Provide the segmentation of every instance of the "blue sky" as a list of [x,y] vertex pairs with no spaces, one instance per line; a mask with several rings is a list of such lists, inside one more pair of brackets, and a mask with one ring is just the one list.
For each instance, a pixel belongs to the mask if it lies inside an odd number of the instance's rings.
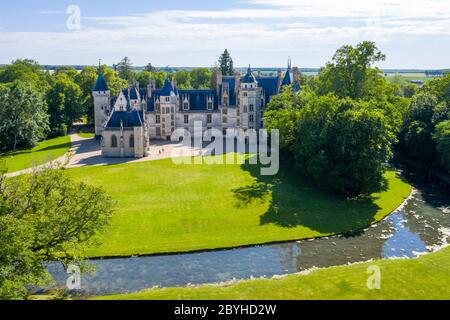
[[[221,52],[226,48],[231,52],[237,66],[253,65],[258,67],[285,66],[288,55],[292,57],[294,64],[303,67],[320,67],[330,59],[337,48],[345,44],[354,44],[363,40],[373,40],[387,56],[387,61],[379,65],[384,68],[450,68],[450,0],[231,0],[227,1],[187,0],[139,0],[129,1],[103,0],[89,1],[43,0],[39,1],[17,0],[0,2],[0,63],[7,63],[16,58],[33,58],[44,64],[96,64],[99,58],[109,64],[117,62],[125,55],[131,58],[135,65],[143,65],[149,62],[158,66],[212,66]],[[66,9],[71,5],[77,5],[81,12],[80,29],[69,29],[66,24],[70,16]]]

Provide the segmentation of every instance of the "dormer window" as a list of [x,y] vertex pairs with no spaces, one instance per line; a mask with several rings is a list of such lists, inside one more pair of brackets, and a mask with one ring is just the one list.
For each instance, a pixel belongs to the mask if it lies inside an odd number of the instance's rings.
[[187,101],[183,103],[183,109],[187,111],[188,109],[189,111],[189,104]]
[[166,97],[165,100],[166,102],[170,102],[170,97]]
[[254,105],[252,104],[250,104],[249,107],[250,112],[253,112],[254,110]]
[[213,102],[209,101],[207,107],[208,110],[212,110],[213,108]]
[[223,99],[223,105],[227,106],[228,104],[228,99],[229,98],[225,97]]

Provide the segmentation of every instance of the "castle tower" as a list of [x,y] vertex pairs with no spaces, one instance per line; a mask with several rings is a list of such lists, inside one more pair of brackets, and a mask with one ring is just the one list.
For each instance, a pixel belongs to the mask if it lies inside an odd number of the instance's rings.
[[103,128],[111,113],[110,106],[110,91],[108,87],[105,79],[103,75],[100,66],[98,72],[98,77],[95,85],[93,89],[94,110],[95,122],[95,133],[97,137],[102,136]]
[[259,121],[259,113],[261,108],[261,104],[262,88],[258,86],[258,82],[252,71],[251,66],[249,66],[246,75],[241,79],[240,84],[240,101],[239,105],[241,117],[241,127],[244,129],[257,129]]

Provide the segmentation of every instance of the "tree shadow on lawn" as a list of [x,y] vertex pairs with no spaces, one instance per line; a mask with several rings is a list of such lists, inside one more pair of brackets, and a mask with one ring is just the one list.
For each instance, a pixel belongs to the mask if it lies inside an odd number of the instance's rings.
[[33,154],[31,153],[37,154],[41,152],[58,149],[65,148],[70,148],[72,143],[68,142],[66,143],[49,146],[41,149],[35,150],[34,151],[30,149],[23,149],[11,150],[3,152],[0,156],[0,157],[7,158],[24,154]]
[[315,231],[329,234],[338,233],[365,228],[374,222],[374,218],[380,207],[374,203],[374,196],[358,199],[350,199],[322,192],[304,177],[286,165],[280,165],[280,172],[275,176],[260,176],[260,165],[243,164],[242,168],[256,178],[255,182],[248,186],[232,190],[236,201],[235,206],[239,208],[244,208],[258,202],[263,203],[269,202],[269,208],[260,218],[260,225],[272,224],[287,228],[292,228],[303,226]]

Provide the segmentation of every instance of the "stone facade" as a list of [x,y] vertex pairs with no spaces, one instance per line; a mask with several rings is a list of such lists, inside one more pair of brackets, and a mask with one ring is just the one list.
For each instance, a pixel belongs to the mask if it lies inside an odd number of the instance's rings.
[[220,71],[216,72],[216,89],[196,90],[179,90],[174,83],[167,78],[162,89],[157,89],[153,80],[144,88],[140,88],[137,84],[121,91],[118,97],[111,97],[110,92],[103,76],[100,74],[93,92],[95,111],[95,126],[96,136],[101,137],[102,154],[106,157],[146,157],[150,139],[157,139],[170,140],[173,131],[180,128],[187,129],[194,136],[194,123],[201,122],[204,129],[216,129],[225,133],[227,129],[258,129],[264,127],[263,117],[265,109],[272,96],[278,94],[283,85],[294,85],[295,90],[300,90],[297,78],[297,68],[291,69],[290,64],[283,79],[280,72],[274,77],[255,76],[249,66],[246,75],[223,76]]

